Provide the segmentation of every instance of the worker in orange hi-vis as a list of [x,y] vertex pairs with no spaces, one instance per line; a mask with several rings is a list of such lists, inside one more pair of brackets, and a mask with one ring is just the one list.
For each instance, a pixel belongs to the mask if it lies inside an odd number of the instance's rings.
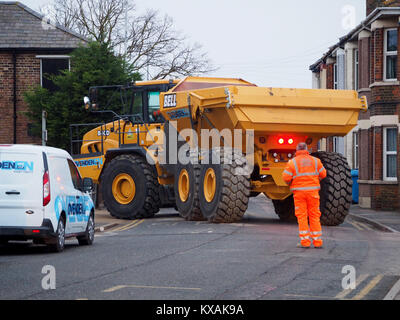
[[295,211],[299,226],[299,230],[300,242],[299,247],[308,248],[311,246],[311,238],[315,248],[322,248],[323,243],[322,238],[322,232],[320,220],[321,215],[320,208],[320,199],[319,195],[320,185],[320,181],[326,177],[326,170],[319,159],[311,156],[308,151],[306,143],[299,143],[296,149],[296,154],[294,158],[289,161],[283,173],[283,178],[290,188],[294,195]]

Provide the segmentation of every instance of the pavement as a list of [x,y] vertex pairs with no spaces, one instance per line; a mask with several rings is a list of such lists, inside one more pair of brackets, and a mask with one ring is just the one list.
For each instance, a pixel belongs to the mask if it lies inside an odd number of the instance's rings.
[[353,205],[350,210],[349,216],[356,220],[366,223],[371,225],[377,229],[386,232],[393,232],[397,233],[400,232],[400,212],[392,211],[381,211],[361,208],[359,205]]

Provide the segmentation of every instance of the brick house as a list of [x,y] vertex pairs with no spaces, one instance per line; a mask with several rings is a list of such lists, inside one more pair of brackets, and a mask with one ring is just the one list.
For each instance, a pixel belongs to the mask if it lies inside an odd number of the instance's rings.
[[30,132],[30,125],[28,119],[22,114],[26,109],[23,95],[25,91],[37,85],[41,85],[50,90],[56,90],[53,83],[47,79],[46,74],[56,74],[61,70],[70,68],[69,54],[81,44],[84,44],[87,40],[76,34],[59,26],[51,25],[40,15],[19,2],[0,2],[0,112],[2,119],[0,127],[0,144],[18,143],[31,144],[29,143],[40,144],[41,140],[33,137]]
[[338,43],[332,46],[326,54],[309,68],[312,72],[314,88],[339,89],[357,90],[360,96],[367,96],[369,108],[368,112],[360,114],[358,124],[346,137],[330,137],[320,141],[320,149],[332,152],[339,152],[346,156],[351,167],[359,170],[359,203],[361,207],[386,210],[400,210],[400,193],[398,179],[400,175],[400,165],[398,153],[399,147],[400,84],[400,66],[397,62],[398,58],[400,30],[400,0],[367,0],[367,17],[361,24],[340,39]]

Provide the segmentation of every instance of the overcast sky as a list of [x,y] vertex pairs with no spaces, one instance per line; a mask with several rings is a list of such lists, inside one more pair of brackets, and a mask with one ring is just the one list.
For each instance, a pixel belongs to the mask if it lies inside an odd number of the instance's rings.
[[[216,76],[242,78],[261,86],[311,88],[311,73],[308,68],[327,51],[329,46],[337,43],[338,39],[349,31],[344,28],[357,24],[365,18],[365,0],[288,0],[284,1],[254,0],[130,0],[135,2],[138,11],[143,11],[150,8],[159,10],[160,14],[167,14],[173,18],[177,29],[187,36],[191,42],[196,42],[201,44],[215,66],[220,68],[212,75]],[[37,11],[39,6],[49,4],[52,0],[24,0],[20,2]],[[353,8],[355,14],[353,19],[351,13]]]

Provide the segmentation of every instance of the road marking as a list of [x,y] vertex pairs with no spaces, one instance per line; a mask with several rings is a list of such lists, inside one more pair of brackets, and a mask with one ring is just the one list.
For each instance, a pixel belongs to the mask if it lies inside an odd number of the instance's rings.
[[[354,291],[354,289],[345,289],[334,297],[337,299],[344,299],[350,292]],[[358,287],[364,280],[368,278],[369,274],[361,274],[356,280],[356,287]]]
[[133,228],[144,222],[143,218],[142,220],[134,220],[131,222],[118,228],[112,230],[113,232],[118,231],[125,231],[129,229]]
[[353,297],[352,300],[360,300],[366,296],[382,279],[385,276],[381,275],[378,275],[372,279],[363,290],[360,291],[360,293]]
[[81,301],[85,301],[90,299],[87,298],[79,298],[75,300]]
[[288,296],[301,298],[305,298],[322,299],[332,299],[332,297],[326,296],[311,295],[297,294],[285,294],[283,295]]
[[352,221],[351,224],[356,228],[361,231],[365,231],[364,230],[362,227],[362,226],[359,225],[356,221]]
[[121,226],[115,229],[112,230],[115,231],[120,231],[137,223],[139,221],[136,219],[131,222],[127,224]]
[[394,300],[397,295],[400,291],[400,280],[398,280],[395,284],[390,290],[384,298],[383,300]]
[[108,293],[113,292],[126,288],[135,288],[154,289],[161,289],[180,290],[187,290],[196,291],[203,290],[200,288],[192,288],[178,287],[158,286],[152,286],[134,285],[118,285],[102,291],[103,292]]

